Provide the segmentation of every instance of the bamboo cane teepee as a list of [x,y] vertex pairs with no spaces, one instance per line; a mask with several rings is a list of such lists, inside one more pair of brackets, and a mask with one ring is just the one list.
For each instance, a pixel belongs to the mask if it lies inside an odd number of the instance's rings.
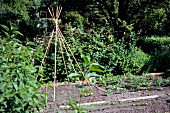
[[[47,56],[51,43],[54,37],[55,39],[55,57],[54,62],[55,60],[54,72],[54,76],[53,89],[54,87],[53,101],[55,101],[56,97],[55,99],[56,85],[56,77],[57,79],[56,73],[57,69],[56,71],[57,64],[56,60],[57,48],[58,47],[59,47],[58,50],[59,48],[62,58],[65,68],[65,71],[68,77],[68,74],[65,58],[63,53],[64,49],[66,53],[71,53],[72,57],[76,64],[79,69],[79,71],[83,76],[87,82],[89,86],[90,86],[90,85],[83,72],[75,57],[74,56],[73,51],[72,53],[71,48],[62,34],[62,33],[59,28],[58,26],[58,22],[59,18],[62,8],[61,6],[57,6],[56,10],[56,14],[54,14],[54,10],[52,10],[51,11],[49,7],[48,10],[52,18],[50,19],[53,23],[54,24],[54,28],[52,32],[51,31],[50,39],[49,39],[47,47],[45,52],[45,56],[42,61],[42,65],[41,63],[42,66],[44,62],[45,64],[45,58]],[[72,66],[75,73],[77,73],[75,69],[75,66],[73,64],[70,56],[68,56],[70,62]],[[47,101],[47,95],[46,97],[46,103]],[[46,93],[47,91],[47,86],[46,88]]]

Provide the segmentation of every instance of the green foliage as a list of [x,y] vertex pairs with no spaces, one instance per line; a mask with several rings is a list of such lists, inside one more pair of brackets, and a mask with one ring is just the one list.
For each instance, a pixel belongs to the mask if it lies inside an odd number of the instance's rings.
[[117,22],[118,17],[119,18],[124,21],[125,21],[129,24],[134,24],[135,31],[138,33],[139,31],[143,34],[154,34],[152,33],[161,34],[165,34],[165,32],[161,32],[166,30],[166,24],[169,17],[168,18],[169,11],[168,9],[169,5],[169,1],[167,0],[158,1],[148,0],[135,0],[131,1],[125,0],[124,1],[120,0],[108,0],[100,1],[102,0],[97,0],[89,1],[91,0],[87,0],[85,1],[81,1],[77,3],[75,7],[77,7],[82,3],[88,2],[86,3],[86,7],[82,10],[75,10],[81,12],[83,11],[86,18],[87,16],[90,23],[91,21],[91,25],[100,26],[111,26],[114,31],[118,31],[124,32],[124,29],[120,28],[121,23]]
[[[0,24],[6,25],[6,26],[10,27],[11,23],[12,25],[16,25],[21,33],[24,34],[20,40],[26,40],[26,38],[29,38],[29,40],[33,41],[33,37],[34,39],[36,35],[41,34],[40,29],[35,26],[38,24],[39,20],[38,21],[39,16],[38,9],[40,7],[40,3],[39,0],[1,0],[0,5]],[[1,27],[0,30],[1,32]],[[18,36],[17,39],[19,38]]]
[[149,38],[143,38],[138,41],[137,44],[142,49],[146,52],[150,54],[150,61],[149,59],[147,63],[146,63],[144,67],[148,69],[145,69],[150,72],[164,72],[169,69],[170,69],[170,65],[168,64],[170,64],[169,60],[170,52],[170,41],[169,37],[149,37],[151,38],[147,37]]
[[163,77],[165,78],[169,78],[170,80],[170,69],[169,69],[165,71]]
[[[124,1],[120,0],[103,0],[105,1],[97,0],[78,0],[80,1],[74,0],[42,0],[41,3],[41,9],[45,11],[46,11],[47,7],[57,7],[54,5],[58,4],[62,6],[63,8],[61,16],[62,19],[64,24],[66,23],[73,22],[71,23],[75,25],[73,27],[78,26],[74,24],[83,24],[80,26],[84,26],[84,28],[98,27],[107,26],[112,27],[112,31],[114,31],[114,35],[118,34],[122,34],[124,31],[124,29],[120,27],[121,23],[116,20],[119,18],[123,21],[126,21],[128,25],[133,24],[135,29],[136,33],[142,33],[143,35],[147,35],[147,34],[151,35],[156,34],[160,35],[164,34],[168,34],[169,31],[167,30],[169,23],[168,25],[169,16],[168,16],[170,12],[169,10],[169,6],[170,2],[167,0],[156,1],[150,0],[135,0],[131,1],[125,0]],[[123,37],[118,37],[121,38]]]
[[3,10],[1,12],[2,16],[1,14],[1,18],[5,18],[5,15],[12,14],[8,16],[10,17],[8,17],[10,19],[7,21],[12,21],[10,22],[15,21],[11,17],[16,17],[14,18],[18,20],[18,21],[22,19],[20,18],[26,19],[30,19],[29,17],[28,10],[31,6],[32,4],[33,6],[33,1],[25,0],[16,0],[10,1],[11,0],[7,1],[2,1],[0,4]]
[[156,51],[154,50],[163,51],[168,48],[170,47],[170,38],[165,36],[164,37],[152,36],[150,37],[143,37],[139,38],[139,40],[137,42],[137,46],[141,48],[144,52],[148,53],[152,53]]
[[18,36],[22,36],[24,35],[19,32],[17,27],[12,25],[10,25],[9,29],[8,27],[4,25],[0,25],[3,29],[2,32],[3,32],[2,36],[3,34],[5,38],[6,37],[8,40],[18,37],[16,36],[20,37]]
[[[42,12],[46,12],[44,14],[46,14],[47,8],[50,7],[56,8],[56,5],[61,5],[63,8],[61,15],[61,20],[62,18],[64,24],[71,22],[75,26],[82,30],[83,26],[86,30],[94,27],[100,27],[104,26],[111,27],[113,34],[118,36],[120,38],[122,38],[122,35],[117,35],[118,34],[122,34],[125,29],[120,27],[121,23],[116,20],[119,18],[122,20],[127,22],[128,25],[133,24],[136,32],[140,32],[144,35],[158,34],[159,35],[168,34],[169,24],[169,6],[170,2],[167,0],[156,1],[150,0],[136,0],[132,1],[124,0],[126,1],[116,0],[107,0],[103,1],[99,0],[78,0],[80,1],[74,0],[30,0],[1,0],[0,5],[0,14],[1,24],[9,25],[7,24],[11,23],[19,25],[20,31],[29,38],[34,38],[38,35],[43,35],[43,29],[35,27],[41,22],[42,18],[46,18],[46,15],[41,16]],[[48,17],[51,18],[49,13],[47,12],[47,18]],[[50,23],[48,23],[48,27],[50,27]]]
[[[17,34],[21,34],[19,32],[14,30],[15,31],[11,32],[16,34],[8,34],[8,32],[6,32],[5,33],[7,37],[5,38],[0,38],[0,68],[0,112],[22,112],[24,113],[29,112],[33,112],[37,109],[38,111],[45,103],[44,94],[43,94],[38,91],[43,82],[39,81],[39,83],[36,78],[38,76],[43,76],[43,67],[42,67],[36,64],[42,59],[43,55],[42,51],[38,49],[38,47],[35,49],[30,47],[33,46],[30,41],[27,43],[27,47],[22,45],[20,41],[15,38]],[[10,29],[5,26],[2,27],[4,28],[8,31]]]
[[170,56],[170,49],[168,49],[170,48],[166,49],[162,51],[157,51],[157,50],[151,54],[151,58],[150,59],[148,62],[149,63],[146,63],[145,67],[148,67],[148,71],[151,72],[164,72],[168,70],[169,68],[170,70],[170,64],[169,60]]
[[63,23],[64,21],[67,22],[71,22],[73,26],[77,26],[76,27],[81,29],[82,31],[83,29],[83,25],[85,25],[89,24],[87,19],[85,18],[76,11],[73,11],[69,12],[65,12]]
[[[88,79],[92,77],[100,77],[100,75],[94,72],[104,72],[104,67],[97,63],[93,63],[88,56],[84,56],[82,53],[81,57],[84,59],[85,65],[84,63],[85,67],[83,68],[86,68],[82,71],[85,73],[85,77]],[[76,78],[78,80],[85,80],[84,76],[82,74],[76,73],[70,73],[68,77],[72,79],[72,78]]]
[[116,45],[117,49],[116,47],[115,53],[113,57],[115,59],[113,59],[116,64],[115,69],[115,71],[118,71],[114,74],[123,74],[130,73],[137,74],[141,73],[141,70],[144,65],[149,59],[148,60],[148,55],[147,55],[142,51],[133,45],[131,45],[129,49],[125,49],[127,48],[123,45],[121,44],[119,45],[120,44]]
[[[168,17],[169,19],[168,14],[169,11],[164,7],[170,7],[168,6],[169,2],[168,4],[169,1],[164,0],[164,1],[163,5],[161,2],[160,4],[156,6],[153,5],[149,6],[153,8],[143,7],[143,10],[139,11],[137,15],[134,16],[133,22],[135,25],[135,29],[136,27],[135,31],[137,31],[141,33],[143,35],[158,35],[162,36],[163,35],[167,35],[168,33],[166,29],[168,28],[166,27],[167,21]],[[164,4],[165,3],[167,4]]]

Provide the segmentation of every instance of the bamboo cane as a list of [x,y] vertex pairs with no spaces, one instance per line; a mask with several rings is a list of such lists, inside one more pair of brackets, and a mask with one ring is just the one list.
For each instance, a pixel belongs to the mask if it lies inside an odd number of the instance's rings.
[[[57,70],[56,71],[57,65],[57,60],[56,62],[57,58],[56,59],[57,51],[57,42],[59,43],[60,49],[59,47],[60,51],[61,55],[62,55],[62,59],[64,63],[65,69],[67,75],[68,77],[68,73],[66,63],[63,52],[63,47],[67,54],[71,53],[72,56],[78,67],[78,68],[83,76],[87,82],[90,88],[92,89],[89,82],[85,76],[82,70],[75,57],[74,56],[73,52],[71,50],[69,45],[64,37],[61,32],[58,26],[58,19],[60,15],[62,8],[63,7],[57,7],[56,10],[56,15],[54,15],[54,11],[52,8],[52,12],[48,7],[48,10],[52,18],[51,20],[53,21],[55,28],[56,29],[52,31],[50,39],[48,43],[48,45],[46,49],[45,56],[42,61],[42,62],[41,66],[45,61],[45,57],[47,56],[50,46],[51,42],[52,42],[52,38],[53,38],[55,32],[55,54],[54,63],[55,61],[54,68],[54,79],[53,88],[54,90],[53,99],[54,103],[56,99],[55,94],[56,96],[56,78],[57,78],[56,74]],[[68,55],[69,59],[70,62],[72,66],[74,71],[76,72],[76,70],[73,64],[69,55]],[[47,101],[47,94],[46,96],[46,103]],[[46,89],[45,89],[47,92],[47,88],[45,84]]]

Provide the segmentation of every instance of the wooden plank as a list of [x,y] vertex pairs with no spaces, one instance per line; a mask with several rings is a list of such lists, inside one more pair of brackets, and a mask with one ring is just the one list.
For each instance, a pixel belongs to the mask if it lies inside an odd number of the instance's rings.
[[[162,95],[157,95],[147,96],[134,98],[122,99],[121,99],[117,101],[103,101],[93,102],[85,103],[81,103],[80,106],[85,106],[92,105],[103,104],[115,102],[119,102],[132,101],[137,101],[141,100],[154,99],[160,97],[164,95],[170,95],[170,94],[160,94]],[[59,106],[59,108],[69,108],[68,104],[67,106]],[[79,104],[78,103],[78,105],[79,105]]]

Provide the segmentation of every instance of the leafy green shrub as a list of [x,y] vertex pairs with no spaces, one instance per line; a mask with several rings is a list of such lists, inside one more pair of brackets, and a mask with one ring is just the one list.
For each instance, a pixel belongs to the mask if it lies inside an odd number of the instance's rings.
[[168,69],[168,71],[167,69],[163,75],[164,78],[169,78],[170,80],[170,69]]
[[96,31],[92,30],[91,34],[74,35],[76,40],[75,43],[77,51],[84,54],[88,56],[96,62],[97,62],[105,67],[106,67],[106,73],[111,73],[115,75],[118,75],[128,73],[138,74],[141,73],[142,70],[141,70],[144,65],[149,59],[149,55],[145,54],[143,51],[136,47],[135,48],[135,44],[127,43],[129,44],[124,44],[124,42],[118,41],[116,41],[116,38],[112,35],[110,30],[106,28],[101,28]]
[[170,56],[170,49],[168,48],[163,51],[156,51],[152,53],[150,59],[145,65],[145,67],[149,68],[147,70],[150,72],[164,72],[168,70],[169,68],[170,70],[170,60],[169,62]]
[[145,54],[143,51],[136,47],[134,46],[136,45],[130,45],[129,49],[126,49],[126,46],[121,44],[119,46],[119,44],[115,46],[118,48],[115,48],[113,56],[114,59],[113,59],[112,63],[116,62],[117,63],[115,67],[112,68],[116,71],[118,71],[114,74],[118,75],[116,74],[125,74],[127,73],[138,74],[142,73],[142,69],[145,64],[149,59],[149,55]]
[[76,26],[76,27],[81,29],[82,30],[83,29],[83,25],[88,25],[89,24],[88,19],[84,17],[76,11],[72,11],[68,12],[66,11],[64,15],[65,18],[64,19],[63,18],[64,22],[68,22],[68,21],[72,23],[72,25]]
[[38,49],[38,46],[35,50],[29,46],[33,46],[33,43],[29,42],[27,42],[27,46],[23,46],[19,40],[15,39],[15,37],[11,38],[11,36],[7,38],[4,38],[0,37],[0,89],[0,112],[24,112],[22,113],[28,112],[32,112],[37,109],[38,111],[45,103],[44,94],[38,91],[42,83],[41,81],[37,81],[36,77],[38,76],[42,76],[43,74],[43,67],[36,65],[39,60],[43,57],[43,55],[42,51]]
[[162,51],[163,51],[168,48],[170,47],[170,38],[168,37],[162,37],[153,36],[149,37],[141,37],[137,42],[137,46],[141,48],[144,52],[149,53],[155,52],[155,50]]
[[169,69],[170,69],[170,64],[169,60],[170,56],[170,38],[168,37],[158,37],[154,36],[152,37],[142,38],[138,40],[138,41],[137,45],[140,46],[141,49],[145,51],[145,52],[150,54],[150,61],[149,59],[147,63],[146,63],[144,67],[145,67],[146,72],[164,72]]

